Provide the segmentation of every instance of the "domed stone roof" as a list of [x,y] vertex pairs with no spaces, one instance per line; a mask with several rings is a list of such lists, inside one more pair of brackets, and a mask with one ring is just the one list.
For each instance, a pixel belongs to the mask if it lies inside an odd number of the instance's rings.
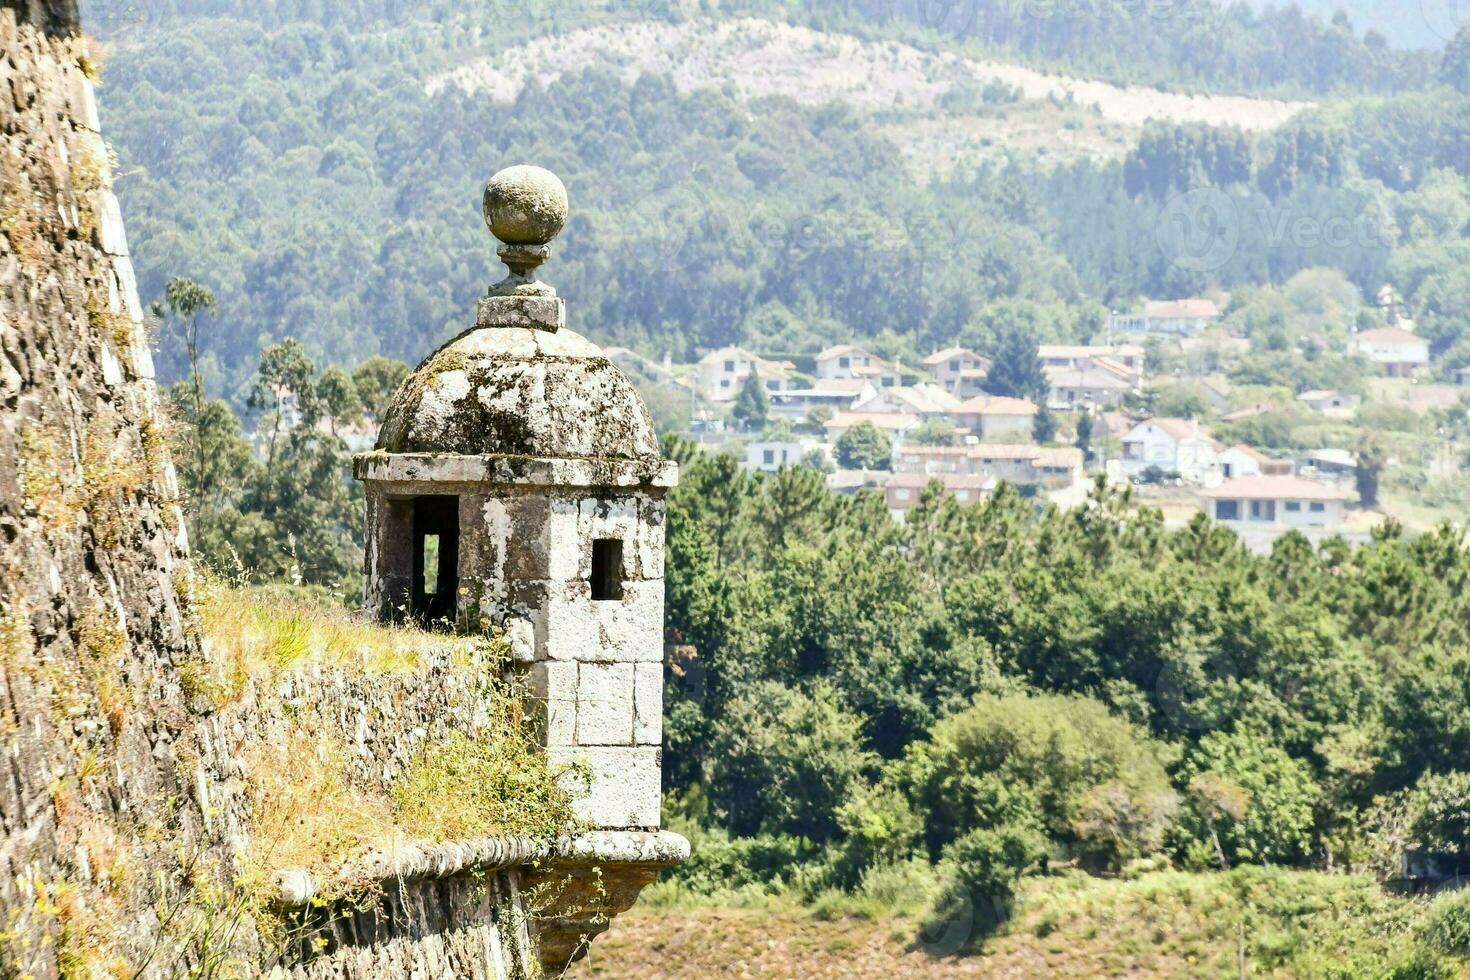
[[481,327],[463,334],[431,355],[401,386],[382,424],[376,449],[391,453],[428,453],[470,455],[506,455],[580,459],[656,459],[661,457],[654,425],[634,386],[596,345],[570,330],[549,331],[514,327]]

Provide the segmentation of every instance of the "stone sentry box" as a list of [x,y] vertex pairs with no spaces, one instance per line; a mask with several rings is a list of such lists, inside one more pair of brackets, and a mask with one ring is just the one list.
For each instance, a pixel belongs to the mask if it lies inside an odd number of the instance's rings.
[[354,471],[366,492],[366,600],[383,620],[415,619],[427,628],[504,628],[517,662],[528,672],[532,693],[542,708],[547,754],[554,768],[585,761],[591,783],[578,798],[578,816],[599,830],[659,828],[665,492],[677,482],[677,465],[662,459],[651,419],[631,383],[597,346],[565,328],[564,302],[533,275],[566,217],[566,193],[558,179],[538,168],[515,167],[496,175],[485,192],[485,215],[511,274],[479,302],[476,326],[437,350],[404,382],[385,417],[375,450],[355,457]]

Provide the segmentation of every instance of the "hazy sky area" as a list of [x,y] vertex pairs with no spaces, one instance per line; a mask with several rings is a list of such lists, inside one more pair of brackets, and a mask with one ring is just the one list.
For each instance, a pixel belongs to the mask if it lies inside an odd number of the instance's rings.
[[[1346,10],[1360,33],[1374,28],[1384,34],[1397,47],[1443,47],[1459,25],[1470,19],[1470,0],[1299,0],[1299,5],[1306,10],[1329,18],[1339,10]],[[1285,4],[1252,0],[1252,6],[1260,9],[1270,6],[1281,7]]]

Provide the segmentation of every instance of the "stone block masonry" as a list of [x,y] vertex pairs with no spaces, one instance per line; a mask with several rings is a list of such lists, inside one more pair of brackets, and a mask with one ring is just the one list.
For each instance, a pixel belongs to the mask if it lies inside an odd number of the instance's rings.
[[[158,912],[163,903],[189,903],[180,879],[181,855],[212,867],[229,855],[218,829],[231,804],[226,757],[199,737],[207,712],[186,693],[180,667],[202,657],[190,600],[187,539],[120,209],[112,193],[110,154],[98,128],[92,61],[77,28],[74,2],[3,0],[0,4],[0,464],[0,748],[5,759],[0,801],[0,975],[56,976],[61,960],[99,975],[149,960],[191,969],[200,954],[172,934]],[[238,952],[248,957],[255,938],[247,927],[238,935]]]
[[[375,451],[356,458],[355,473],[365,484],[368,547],[365,590],[370,608],[385,617],[408,615],[451,617],[460,629],[503,628],[515,658],[528,671],[549,758],[576,768],[589,785],[577,803],[579,815],[597,828],[654,829],[658,828],[663,644],[665,491],[677,481],[677,467],[661,459],[650,416],[633,386],[596,346],[564,328],[564,306],[551,287],[532,278],[566,215],[566,190],[554,176],[534,168],[513,167],[492,179],[485,196],[485,220],[504,243],[499,252],[513,273],[479,302],[476,327],[432,353],[404,382],[387,413]],[[451,604],[426,583],[452,580],[458,592]],[[429,553],[453,555],[452,567],[426,568]],[[543,306],[561,312],[550,319],[527,311]],[[448,507],[457,515],[454,528],[443,526]]]
[[547,761],[573,799],[575,812],[602,840],[590,856],[599,864],[572,867],[564,880],[581,912],[558,915],[541,928],[543,962],[561,967],[666,865],[684,859],[688,842],[660,831],[665,493],[677,481],[677,468],[660,457],[651,419],[631,383],[594,345],[565,328],[565,306],[551,287],[532,278],[566,216],[566,190],[554,176],[535,168],[513,167],[493,177],[485,194],[485,216],[511,274],[478,303],[476,327],[435,351],[405,380],[385,417],[375,450],[354,460],[367,500],[365,586],[368,608],[380,616],[469,631],[503,629],[518,669],[526,673]]

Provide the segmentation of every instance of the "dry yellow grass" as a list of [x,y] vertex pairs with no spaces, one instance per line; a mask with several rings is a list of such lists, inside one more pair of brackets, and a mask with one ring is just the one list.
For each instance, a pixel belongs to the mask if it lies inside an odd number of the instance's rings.
[[313,664],[369,674],[414,670],[427,652],[450,650],[467,663],[494,642],[483,637],[464,637],[372,622],[357,613],[321,602],[302,589],[236,586],[216,577],[202,577],[194,591],[206,646],[206,660],[184,667],[186,690],[204,694],[219,707],[237,698],[251,679],[271,680],[288,671]]
[[432,738],[404,773],[388,785],[356,777],[340,737],[325,735],[308,717],[293,725],[282,743],[260,744],[247,753],[247,794],[254,828],[249,878],[266,885],[273,869],[298,868],[311,871],[335,899],[372,884],[351,878],[351,865],[369,853],[405,843],[496,836],[552,837],[574,830],[570,798],[558,784],[522,711],[521,690],[502,679],[506,649],[500,638],[459,636],[373,623],[345,609],[325,604],[304,590],[279,587],[235,587],[217,578],[204,578],[194,588],[208,656],[183,668],[184,687],[221,707],[239,698],[253,681],[259,694],[270,699],[275,678],[310,665],[366,675],[413,672],[430,653],[441,663],[445,651],[479,682],[480,711],[485,721],[473,731],[445,731]]

